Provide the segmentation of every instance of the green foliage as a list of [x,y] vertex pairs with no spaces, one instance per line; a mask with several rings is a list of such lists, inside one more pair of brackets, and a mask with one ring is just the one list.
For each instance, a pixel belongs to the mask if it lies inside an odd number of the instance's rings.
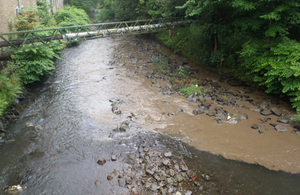
[[294,40],[291,40],[286,37],[277,41],[279,42],[271,45],[267,46],[263,44],[247,42],[249,43],[244,44],[243,49],[241,52],[241,56],[243,60],[243,66],[247,68],[248,72],[247,75],[247,79],[252,79],[256,82],[267,87],[266,93],[286,94],[292,97],[291,100],[293,102],[293,106],[300,112],[300,43]]
[[196,86],[196,85],[193,84],[187,87],[181,88],[181,89],[180,91],[185,94],[185,97],[188,97],[196,92],[201,95],[203,94],[203,92],[201,88],[201,87]]
[[188,72],[185,70],[183,66],[180,66],[178,70],[178,73],[181,78],[183,78],[187,77]]
[[[57,21],[57,26],[62,27],[75,26],[79,25],[83,25],[90,24],[91,22],[89,19],[88,15],[86,13],[83,9],[79,9],[73,6],[63,6],[65,7],[56,12],[55,17],[56,23]],[[76,31],[77,29],[73,30]]]
[[294,115],[293,121],[299,123],[300,123],[300,114],[296,114],[298,115]]
[[0,116],[2,116],[5,111],[14,101],[21,92],[22,94],[22,89],[20,80],[17,74],[12,72],[11,73],[10,65],[8,65],[8,67],[4,69],[0,72]]
[[[46,74],[50,74],[51,70],[55,69],[54,62],[55,59],[59,57],[57,53],[58,50],[62,49],[62,46],[40,46],[38,47],[37,47],[21,50],[15,53],[12,57],[15,61],[13,68],[13,71],[17,72],[19,75],[23,83],[26,84],[32,83],[36,81],[39,81],[41,76]],[[37,43],[34,45],[40,44],[42,43]]]
[[99,5],[103,4],[103,1],[105,0],[64,0],[64,5],[68,5],[77,7],[78,8],[83,9],[86,13],[91,14],[96,7],[99,7],[95,5]]

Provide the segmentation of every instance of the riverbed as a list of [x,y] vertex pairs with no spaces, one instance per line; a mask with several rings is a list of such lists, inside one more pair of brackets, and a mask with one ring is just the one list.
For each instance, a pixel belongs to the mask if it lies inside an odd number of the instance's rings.
[[[20,119],[9,124],[7,140],[15,139],[14,142],[7,143],[0,149],[1,165],[0,189],[3,193],[8,186],[20,184],[27,188],[23,194],[129,194],[132,187],[120,186],[117,178],[108,181],[107,177],[114,169],[120,170],[133,164],[126,161],[128,155],[135,155],[143,139],[148,138],[149,147],[162,153],[172,152],[176,160],[182,159],[190,169],[196,173],[201,186],[194,185],[189,189],[195,194],[299,194],[300,168],[299,136],[289,124],[277,123],[279,117],[273,114],[263,117],[254,102],[267,103],[268,107],[276,106],[284,114],[289,115],[295,113],[288,104],[278,99],[246,86],[231,86],[219,75],[201,68],[183,57],[175,54],[170,50],[153,39],[143,36],[108,38],[84,42],[77,47],[65,49],[56,65],[56,71],[44,83],[31,90],[28,98],[21,103],[23,108]],[[167,74],[163,74],[159,70],[160,66],[152,62],[156,59],[168,59],[168,66],[173,67],[184,66],[204,88],[215,94],[220,92],[223,100],[212,99],[213,94],[205,100],[210,104],[210,109],[227,111],[232,118],[246,113],[248,119],[237,118],[234,125],[225,119],[220,120],[206,114],[209,110],[195,116],[192,111],[201,103],[193,97],[189,99],[177,93]],[[278,132],[268,123],[276,123],[286,128],[287,132]],[[100,165],[96,162],[102,158],[108,160],[104,166]],[[263,134],[251,128],[252,124],[257,124]],[[158,193],[150,190],[139,188],[150,194]],[[111,155],[116,155],[118,160],[111,161]],[[206,174],[212,178],[208,181],[204,179]],[[225,101],[234,101],[236,105],[231,105]],[[169,70],[174,73],[175,68]]]

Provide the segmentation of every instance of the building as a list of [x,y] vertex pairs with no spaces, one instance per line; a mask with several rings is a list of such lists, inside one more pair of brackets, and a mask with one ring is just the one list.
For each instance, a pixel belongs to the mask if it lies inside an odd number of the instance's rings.
[[[0,33],[4,33],[12,31],[12,29],[10,25],[10,21],[16,18],[22,9],[27,9],[29,8],[37,5],[37,0],[0,0]],[[46,0],[48,3],[52,4],[52,8],[53,7],[51,11],[54,12],[63,7],[63,0]]]

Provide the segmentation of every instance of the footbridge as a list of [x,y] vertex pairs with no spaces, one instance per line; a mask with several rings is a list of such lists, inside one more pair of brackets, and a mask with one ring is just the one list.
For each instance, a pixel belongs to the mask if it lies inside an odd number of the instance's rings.
[[100,38],[111,36],[129,35],[151,33],[172,28],[183,26],[187,26],[196,21],[188,20],[184,18],[161,18],[159,19],[137,20],[133,21],[111,22],[107,23],[103,23],[84,25],[74,26],[43,29],[24,31],[20,31],[5,33],[0,33],[0,60],[6,59],[13,53],[17,51],[34,47],[46,46],[47,45],[64,44],[78,41],[85,40]]

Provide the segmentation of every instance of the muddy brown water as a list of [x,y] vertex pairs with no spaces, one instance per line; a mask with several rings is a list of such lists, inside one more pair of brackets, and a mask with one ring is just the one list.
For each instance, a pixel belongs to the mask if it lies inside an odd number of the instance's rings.
[[[271,114],[271,121],[261,124],[258,120],[265,117],[253,111],[256,107],[245,101],[236,101],[243,106],[235,108],[222,106],[226,110],[233,114],[247,113],[249,120],[241,120],[237,125],[224,122],[220,125],[211,117],[204,114],[193,116],[192,111],[198,105],[177,94],[167,95],[160,94],[160,89],[151,87],[151,81],[144,76],[154,67],[146,61],[155,56],[174,59],[178,62],[186,62],[188,66],[200,70],[194,77],[207,78],[216,83],[219,79],[219,75],[200,68],[183,57],[174,54],[167,48],[146,36],[107,38],[84,42],[78,47],[66,49],[62,53],[62,60],[57,63],[57,70],[44,83],[31,91],[31,95],[21,104],[24,108],[19,120],[9,124],[7,139],[15,139],[15,141],[3,145],[0,151],[0,192],[4,195],[4,190],[10,185],[17,185],[22,177],[27,188],[23,194],[129,194],[128,189],[119,187],[116,180],[107,181],[106,176],[114,169],[120,169],[128,163],[120,161],[114,162],[108,161],[105,167],[96,163],[99,158],[109,159],[115,153],[120,159],[131,153],[139,141],[141,137],[149,137],[160,142],[151,146],[158,151],[171,151],[179,158],[183,158],[189,167],[199,175],[210,172],[213,176],[210,182],[203,181],[204,191],[193,190],[195,194],[300,194],[299,177],[300,168],[299,135],[292,133],[293,128],[286,124],[288,132],[279,133],[268,122],[275,122],[279,118]],[[254,101],[271,101],[286,112],[294,113],[289,105],[259,91],[247,93]],[[115,133],[112,138],[112,131],[133,114],[136,118],[130,129],[123,133]],[[238,91],[243,94],[253,90],[247,87],[233,87],[219,81],[221,87]],[[117,106],[122,112],[121,116],[111,112],[111,101],[118,100]],[[260,125],[265,135],[261,135],[250,127],[255,123]],[[168,81],[159,80],[162,86],[171,86]],[[213,108],[220,106],[208,99]],[[182,108],[185,112],[175,114],[178,108]],[[96,180],[100,181],[100,185],[95,185]],[[168,113],[173,113],[169,118]]]

